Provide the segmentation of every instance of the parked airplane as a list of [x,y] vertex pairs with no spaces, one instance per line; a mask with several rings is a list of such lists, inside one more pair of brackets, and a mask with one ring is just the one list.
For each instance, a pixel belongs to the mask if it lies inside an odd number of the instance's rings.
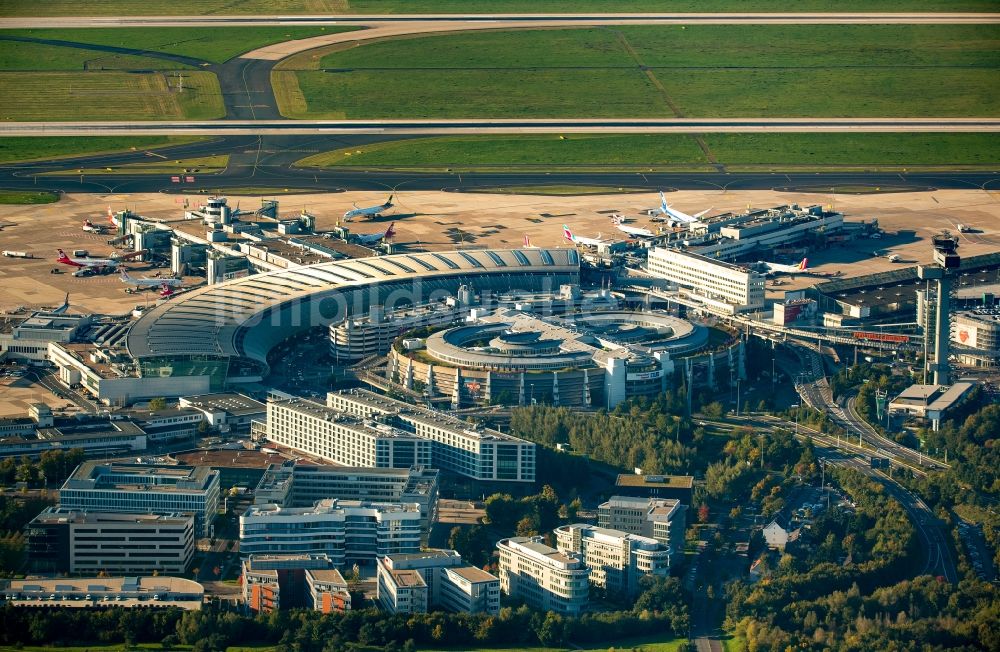
[[564,224],[563,227],[563,234],[565,239],[577,245],[588,246],[597,246],[602,243],[601,235],[599,232],[596,238],[591,238],[576,236],[572,233],[568,226]]
[[58,249],[58,257],[55,262],[79,268],[101,268],[115,266],[119,264],[119,260],[108,259],[86,258],[72,258],[66,255],[62,249]]
[[689,224],[694,222],[712,210],[711,207],[694,215],[690,215],[669,206],[662,190],[659,194],[661,199],[661,203],[659,207],[646,211],[650,214],[660,214],[668,217],[671,226],[677,226],[683,224]]
[[343,218],[345,222],[350,222],[356,217],[379,217],[383,212],[387,211],[393,207],[392,199],[394,195],[392,193],[384,204],[376,206],[361,208],[354,204],[355,208],[344,213]]
[[130,276],[124,267],[119,268],[121,282],[130,285],[134,285],[138,288],[143,287],[155,287],[159,286],[166,287],[180,287],[183,280],[169,277],[163,278],[138,278]]
[[657,234],[650,230],[645,228],[628,226],[618,223],[620,224],[616,224],[616,228],[620,231],[630,236],[644,238],[652,238],[657,236]]
[[119,222],[113,211],[112,207],[109,205],[107,210],[107,214],[108,220],[111,224],[117,228],[119,227]]
[[523,242],[522,249],[537,249],[540,247],[531,244],[530,239],[528,235],[523,235]]
[[362,234],[356,234],[356,240],[359,244],[366,245],[375,244],[383,240],[390,240],[395,235],[394,224],[396,223],[392,222],[384,233]]
[[790,274],[803,273],[808,271],[808,258],[803,258],[801,262],[795,265],[788,265],[763,261],[759,261],[758,265],[767,267],[766,272],[768,275],[781,273],[786,274]]

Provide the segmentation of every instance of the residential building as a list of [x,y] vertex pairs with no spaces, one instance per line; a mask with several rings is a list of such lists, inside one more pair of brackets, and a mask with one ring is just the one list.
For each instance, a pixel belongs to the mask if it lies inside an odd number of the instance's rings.
[[195,532],[198,537],[211,537],[214,519],[218,511],[220,493],[218,472],[202,467],[150,465],[89,461],[80,465],[60,488],[60,507],[91,512],[114,512],[171,515],[182,513],[194,514]]
[[500,583],[502,591],[512,597],[523,601],[533,608],[573,616],[579,615],[588,604],[590,570],[579,555],[561,552],[543,544],[541,537],[515,537],[499,541],[497,545],[500,552]]
[[309,507],[319,500],[330,498],[388,503],[417,503],[420,507],[424,530],[428,531],[434,517],[438,493],[438,470],[419,466],[404,469],[363,467],[317,466],[294,461],[269,466],[254,493],[256,505],[272,503],[284,507]]
[[627,496],[612,496],[609,500],[598,507],[598,525],[602,528],[617,530],[654,539],[670,549],[672,563],[676,560],[674,556],[683,556],[687,507],[675,499],[639,498]]
[[[454,550],[432,549],[418,552],[387,555],[378,561],[378,590],[379,600],[383,608],[392,613],[414,613],[439,608],[455,612],[498,614],[499,610],[499,579],[491,574],[464,563],[460,555]],[[414,571],[422,578],[419,583],[411,575]]]
[[103,607],[126,608],[172,607],[190,610],[200,610],[204,599],[204,589],[201,584],[184,578],[163,576],[96,577],[77,578],[0,580],[0,604],[24,607],[59,607],[98,608]]
[[327,554],[336,568],[355,563],[373,565],[377,557],[395,553],[419,551],[422,535],[420,508],[417,504],[389,504],[325,499],[308,508],[286,508],[275,505],[253,505],[240,519],[240,551],[242,555],[277,554]]
[[30,521],[26,529],[28,559],[31,568],[37,572],[50,572],[95,575],[101,572],[128,575],[154,574],[179,575],[186,572],[194,553],[194,516],[190,514],[163,515],[87,512],[51,506]]
[[745,267],[681,250],[656,247],[648,253],[648,271],[652,276],[663,279],[676,286],[683,292],[707,304],[731,313],[761,309],[764,305],[765,287],[765,276]]
[[639,581],[644,575],[665,576],[669,575],[670,559],[669,548],[656,540],[638,535],[584,524],[572,524],[556,528],[557,548],[564,553],[582,556],[585,564],[591,571],[589,579],[593,585],[607,589],[611,594],[634,595],[640,591]]
[[779,515],[763,528],[763,534],[765,541],[769,548],[780,550],[784,551],[788,544],[798,540],[801,530],[800,528],[792,528],[787,519]]

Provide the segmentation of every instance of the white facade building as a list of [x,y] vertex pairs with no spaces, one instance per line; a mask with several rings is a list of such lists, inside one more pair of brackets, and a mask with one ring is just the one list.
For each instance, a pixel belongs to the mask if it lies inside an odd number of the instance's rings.
[[634,534],[653,539],[669,548],[671,556],[671,563],[683,555],[685,540],[686,515],[687,507],[675,499],[644,498],[624,496],[612,496],[608,501],[598,506],[598,525],[603,528]]
[[533,608],[573,616],[579,615],[588,604],[590,570],[580,556],[561,552],[541,543],[541,537],[516,537],[499,541],[497,545],[500,552],[500,582],[502,591],[511,597],[522,600]]
[[585,524],[573,524],[559,527],[555,531],[558,549],[562,552],[582,556],[587,567],[591,570],[590,582],[615,594],[634,595],[639,592],[639,579],[645,575],[664,576],[669,575],[670,553],[666,546],[651,538]]
[[704,256],[674,249],[654,248],[648,254],[648,271],[650,275],[666,280],[691,296],[713,306],[736,312],[757,310],[763,307],[765,294],[765,276],[747,268]]
[[336,568],[352,563],[373,564],[377,558],[388,554],[419,551],[422,533],[420,509],[418,504],[384,504],[326,499],[309,508],[283,508],[276,505],[254,505],[240,519],[240,555],[281,554],[327,554]]
[[[500,606],[499,598],[500,590],[499,578],[478,568],[465,564],[459,554],[453,550],[426,550],[416,553],[387,555],[378,561],[378,596],[382,607],[391,613],[415,613],[439,607],[452,612],[498,614]],[[421,581],[413,577],[413,573],[417,573]]]
[[112,512],[171,515],[181,513],[192,513],[195,519],[195,531],[198,538],[211,536],[213,522],[218,510],[220,494],[218,472],[205,467],[169,466],[90,462],[82,463],[60,488],[60,504],[62,508],[93,512]]

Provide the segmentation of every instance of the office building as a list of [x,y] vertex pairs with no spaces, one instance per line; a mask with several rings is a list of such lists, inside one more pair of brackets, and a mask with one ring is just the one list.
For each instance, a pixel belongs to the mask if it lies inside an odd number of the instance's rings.
[[517,438],[493,429],[479,427],[441,411],[413,405],[360,389],[327,394],[327,406],[357,418],[375,420],[380,424],[407,433],[430,445],[431,459],[423,464],[482,482],[531,483],[535,482],[535,444]]
[[51,507],[36,516],[26,527],[27,550],[30,567],[37,572],[50,572],[95,575],[101,572],[126,575],[162,574],[179,575],[186,572],[194,553],[194,517],[190,514],[164,515],[87,512]]
[[619,474],[616,480],[615,494],[622,496],[675,499],[686,505],[691,505],[694,478],[690,476],[626,474]]
[[[188,610],[200,610],[204,599],[204,589],[201,584],[184,578],[161,576],[96,577],[77,578],[0,580],[0,604],[23,607],[128,608],[172,607]],[[66,636],[71,638],[73,634],[66,631]]]
[[484,613],[492,615],[499,613],[499,578],[478,568],[465,564],[459,554],[453,550],[424,550],[419,552],[387,555],[378,561],[378,594],[381,607],[391,613],[420,613],[437,608],[460,613]]
[[240,519],[240,551],[242,555],[279,554],[327,554],[336,568],[355,563],[373,565],[377,557],[395,553],[419,551],[422,534],[420,509],[418,504],[386,504],[325,499],[308,508],[285,508],[274,505],[253,505]]
[[180,408],[188,408],[200,412],[211,427],[215,428],[224,433],[241,434],[247,434],[250,430],[250,424],[255,420],[264,420],[266,416],[266,404],[247,396],[236,393],[214,393],[181,397],[178,404]]
[[271,464],[254,491],[256,505],[272,503],[284,507],[308,507],[323,499],[330,498],[388,503],[414,503],[419,504],[425,532],[429,529],[434,517],[438,492],[438,470],[419,466],[404,469],[365,467],[317,466],[289,460],[282,464]]
[[220,493],[218,472],[202,467],[146,465],[89,461],[80,465],[60,488],[60,507],[67,509],[94,512],[114,512],[169,515],[189,513],[194,515],[196,537],[211,537],[214,519],[218,511]]
[[675,249],[655,248],[648,253],[648,272],[655,277],[664,279],[692,298],[718,309],[732,313],[757,310],[763,308],[765,293],[765,276],[747,268],[704,256]]
[[268,402],[267,440],[341,465],[386,468],[432,467],[480,481],[532,483],[535,479],[535,445],[492,429],[481,428],[440,411],[412,405],[363,390],[356,390],[327,394],[327,406],[301,399],[273,400]]
[[350,608],[350,597],[347,591],[347,584],[335,569],[329,556],[325,554],[263,554],[249,556],[241,561],[241,580],[243,599],[247,609],[253,613],[266,613],[282,608],[311,608],[328,613],[332,611],[343,611]]
[[502,591],[513,598],[521,600],[533,608],[569,616],[578,616],[588,604],[590,570],[579,555],[561,552],[543,544],[541,537],[517,537],[500,540],[497,545],[500,552],[500,582]]
[[609,500],[598,507],[598,525],[602,528],[617,530],[653,539],[669,548],[672,563],[683,554],[687,507],[675,499],[639,498],[627,496],[612,496]]
[[665,576],[669,575],[670,555],[668,547],[653,539],[616,530],[607,529],[585,524],[574,524],[559,527],[555,531],[558,549],[563,553],[582,556],[585,564],[591,571],[589,579],[593,585],[604,588],[612,594],[625,595],[636,595],[640,590],[639,580],[646,575]]
[[349,611],[351,609],[352,601],[347,583],[339,570],[332,569],[308,569],[304,572],[312,609],[325,614],[329,613]]
[[977,384],[973,382],[956,382],[949,386],[933,384],[914,384],[905,389],[897,396],[891,400],[888,406],[888,414],[925,419],[931,422],[933,431],[939,430],[941,420],[945,418],[949,412],[963,403],[970,395]]

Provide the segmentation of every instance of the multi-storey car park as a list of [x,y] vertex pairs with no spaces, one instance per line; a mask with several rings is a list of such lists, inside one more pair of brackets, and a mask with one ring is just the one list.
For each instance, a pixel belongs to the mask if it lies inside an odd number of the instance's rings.
[[546,316],[502,308],[493,313],[440,329],[427,335],[405,334],[389,353],[388,380],[409,390],[419,390],[429,398],[448,397],[453,408],[492,403],[523,405],[541,401],[555,405],[613,407],[626,399],[659,394],[670,385],[674,372],[696,366],[706,368],[699,381],[714,386],[715,366],[732,368],[742,377],[743,349],[738,337],[709,352],[710,329],[666,313],[650,312],[601,311],[559,316]]
[[[154,308],[137,320],[128,333],[127,351],[136,364],[128,372],[139,386],[144,379],[157,379],[160,396],[207,391],[192,379],[207,378],[212,392],[221,389],[226,383],[259,381],[269,370],[267,355],[276,344],[309,328],[327,326],[351,315],[367,313],[373,305],[387,309],[427,303],[456,293],[462,285],[474,286],[482,292],[531,291],[556,291],[561,285],[579,283],[580,259],[575,249],[527,249],[523,250],[487,250],[402,254],[373,258],[335,261],[262,273],[192,290]],[[138,386],[132,392],[142,394]]]

